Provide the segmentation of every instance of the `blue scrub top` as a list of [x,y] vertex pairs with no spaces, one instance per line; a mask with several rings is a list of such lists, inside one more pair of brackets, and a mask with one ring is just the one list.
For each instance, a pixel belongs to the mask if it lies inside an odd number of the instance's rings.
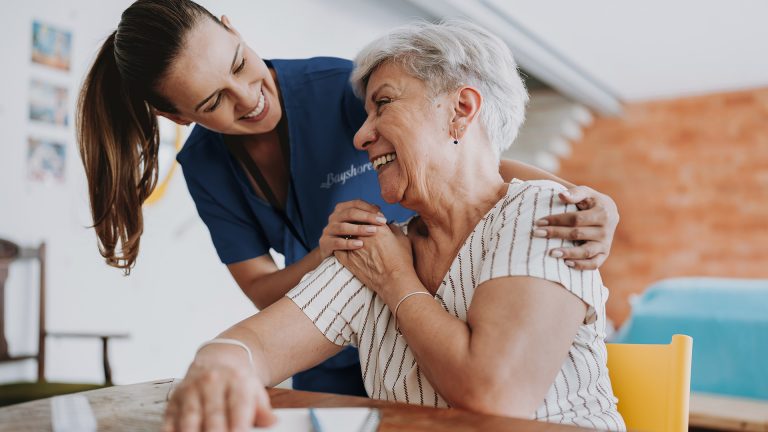
[[[283,101],[289,132],[291,182],[286,204],[286,214],[310,248],[316,248],[328,218],[338,203],[355,199],[361,199],[380,206],[388,220],[404,221],[415,213],[399,206],[385,203],[381,197],[377,177],[366,152],[355,150],[352,137],[367,118],[362,102],[355,96],[349,83],[352,62],[339,58],[319,57],[303,60],[266,60],[267,66],[275,70]],[[228,151],[220,135],[197,124],[176,158],[182,167],[188,188],[200,216],[207,226],[218,255],[225,265],[265,255],[272,248],[285,256],[286,266],[296,262],[309,252],[295,238],[269,203],[256,196],[241,166]],[[355,365],[358,361],[356,350],[346,350],[323,364],[327,368],[341,368]]]

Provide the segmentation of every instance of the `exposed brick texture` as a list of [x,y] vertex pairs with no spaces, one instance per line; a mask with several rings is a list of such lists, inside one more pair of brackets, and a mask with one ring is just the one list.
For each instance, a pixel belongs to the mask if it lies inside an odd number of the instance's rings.
[[768,278],[768,89],[755,90],[627,105],[624,116],[613,118],[597,118],[574,148],[573,156],[562,162],[561,176],[579,184],[586,184],[612,196],[619,206],[621,217],[611,256],[601,270],[606,284],[611,290],[607,314],[618,324],[630,314],[628,299],[632,293],[640,293],[653,282],[664,278],[682,276],[702,276]]

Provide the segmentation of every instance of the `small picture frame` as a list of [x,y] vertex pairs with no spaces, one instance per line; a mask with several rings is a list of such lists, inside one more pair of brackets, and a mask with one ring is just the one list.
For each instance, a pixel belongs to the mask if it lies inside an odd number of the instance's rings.
[[66,71],[70,70],[71,62],[72,40],[72,33],[68,31],[34,20],[32,27],[32,61],[49,67]]

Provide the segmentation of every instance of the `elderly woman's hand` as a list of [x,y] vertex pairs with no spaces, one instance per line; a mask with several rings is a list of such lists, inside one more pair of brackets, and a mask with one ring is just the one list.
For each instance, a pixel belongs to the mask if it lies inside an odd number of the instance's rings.
[[184,379],[174,390],[166,408],[163,428],[163,432],[180,431],[249,431],[253,425],[268,426],[275,422],[268,395],[253,367],[249,364],[240,348],[226,345],[209,345],[199,350]]
[[363,246],[362,238],[370,236],[386,225],[386,220],[379,207],[361,200],[353,200],[337,204],[333,212],[329,217],[328,222],[319,241],[321,260],[326,258],[338,250],[354,250]]
[[566,264],[574,268],[584,270],[594,270],[601,266],[609,255],[615,230],[619,221],[618,209],[614,201],[608,196],[585,186],[575,186],[559,194],[563,202],[577,205],[579,211],[549,216],[538,220],[533,235],[538,237],[557,238],[575,241],[578,246],[569,248],[555,248],[550,251],[551,256],[565,259]]
[[374,235],[365,238],[363,247],[353,251],[338,251],[334,253],[340,263],[353,273],[361,282],[381,295],[394,277],[402,276],[408,273],[415,273],[413,261],[411,242],[398,226],[393,225],[380,229]]

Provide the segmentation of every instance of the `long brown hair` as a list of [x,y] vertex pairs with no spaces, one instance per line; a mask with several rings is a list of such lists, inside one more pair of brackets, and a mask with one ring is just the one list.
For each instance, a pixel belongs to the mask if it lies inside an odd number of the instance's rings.
[[103,43],[85,80],[79,96],[76,125],[79,147],[88,182],[91,210],[100,252],[109,265],[122,269],[128,275],[137,258],[143,226],[142,205],[156,186],[158,174],[158,126],[154,109],[172,113],[178,112],[173,104],[158,92],[159,83],[182,47],[186,35],[204,16],[220,22],[204,8],[190,0],[138,0],[123,12],[118,28]]

